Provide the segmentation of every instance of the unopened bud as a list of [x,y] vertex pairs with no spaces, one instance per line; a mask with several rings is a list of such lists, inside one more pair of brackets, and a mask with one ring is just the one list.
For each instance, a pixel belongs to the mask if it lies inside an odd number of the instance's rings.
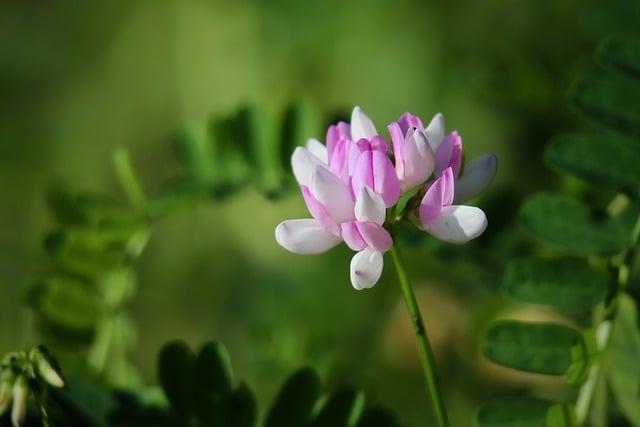
[[12,423],[14,427],[22,427],[26,425],[26,418],[28,398],[29,396],[27,382],[24,376],[19,376],[16,380],[13,386],[13,403],[11,415]]
[[13,373],[10,369],[6,369],[1,372],[0,378],[0,415],[4,414],[9,406],[11,402],[12,398],[12,392],[14,377]]

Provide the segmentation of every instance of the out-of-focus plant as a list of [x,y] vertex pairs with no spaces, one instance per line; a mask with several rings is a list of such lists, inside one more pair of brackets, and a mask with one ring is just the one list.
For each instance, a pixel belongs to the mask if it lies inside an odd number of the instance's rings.
[[503,286],[508,295],[523,302],[547,305],[573,316],[580,329],[549,323],[501,321],[491,325],[484,338],[483,349],[486,356],[495,362],[516,369],[550,375],[562,375],[567,383],[576,389],[576,399],[559,403],[537,398],[512,398],[493,401],[479,409],[476,420],[478,426],[544,425],[559,426],[607,426],[615,419],[623,418],[632,425],[640,426],[640,334],[638,330],[637,307],[629,292],[636,291],[631,286],[638,279],[638,248],[640,244],[640,106],[640,41],[623,38],[610,38],[601,43],[597,51],[599,66],[579,81],[572,90],[572,103],[579,112],[598,126],[587,132],[557,136],[546,146],[545,159],[553,169],[577,178],[596,188],[604,188],[618,192],[609,204],[598,212],[579,200],[565,195],[548,193],[535,194],[527,199],[521,209],[521,224],[530,234],[545,244],[539,255],[512,261],[506,271]]
[[48,408],[49,404],[49,387],[62,388],[64,384],[61,371],[57,362],[44,346],[35,347],[27,352],[23,351],[6,354],[0,365],[0,416],[10,409],[11,421],[14,427],[24,426],[27,418],[27,410],[30,397],[34,402],[42,422],[45,427],[51,426]]

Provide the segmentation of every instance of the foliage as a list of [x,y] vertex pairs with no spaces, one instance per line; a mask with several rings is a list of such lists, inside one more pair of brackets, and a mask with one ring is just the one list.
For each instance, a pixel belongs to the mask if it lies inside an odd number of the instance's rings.
[[[593,401],[606,401],[607,387],[595,387],[599,381],[606,380],[620,414],[632,425],[639,426],[640,385],[637,310],[634,299],[627,294],[630,280],[635,277],[640,230],[639,192],[640,130],[639,111],[640,43],[635,39],[611,38],[602,42],[597,51],[599,67],[590,72],[574,86],[571,98],[575,109],[597,125],[593,130],[556,137],[547,145],[544,156],[549,166],[562,173],[579,179],[590,185],[615,190],[618,194],[609,205],[596,212],[581,200],[561,194],[541,193],[528,197],[521,209],[521,224],[528,233],[544,244],[540,249],[542,254],[512,261],[505,272],[503,290],[512,298],[527,303],[543,304],[565,312],[574,318],[570,326],[544,323],[501,321],[491,326],[484,337],[484,354],[494,362],[520,370],[550,375],[563,375],[566,382],[576,387],[577,399],[558,403],[527,397],[489,402],[478,411],[476,421],[478,426],[545,426],[601,425],[603,414],[589,413]],[[614,410],[603,416],[616,418]]]

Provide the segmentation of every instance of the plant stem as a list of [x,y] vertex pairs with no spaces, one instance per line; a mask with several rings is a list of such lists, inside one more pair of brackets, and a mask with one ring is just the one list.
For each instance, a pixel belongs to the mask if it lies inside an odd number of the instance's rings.
[[400,259],[397,246],[394,244],[391,251],[406,306],[413,323],[415,333],[428,394],[432,401],[436,420],[439,427],[448,427],[449,423],[446,410],[438,384],[435,361],[431,347],[415,295],[407,277],[406,272]]

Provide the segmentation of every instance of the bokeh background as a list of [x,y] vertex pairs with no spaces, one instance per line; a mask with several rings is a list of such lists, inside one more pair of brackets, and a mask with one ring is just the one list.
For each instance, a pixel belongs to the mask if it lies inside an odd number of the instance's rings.
[[[489,320],[499,315],[543,319],[553,315],[534,307],[517,307],[502,299],[497,291],[505,259],[527,248],[527,240],[513,223],[520,198],[537,189],[566,184],[542,165],[541,150],[550,135],[583,126],[565,99],[571,82],[592,63],[592,51],[603,35],[640,33],[640,4],[634,1],[554,0],[379,1],[360,2],[287,0],[228,2],[214,0],[60,1],[56,2],[4,0],[0,11],[0,353],[38,343],[32,315],[23,305],[25,285],[47,267],[41,240],[53,221],[46,207],[44,193],[54,184],[123,197],[112,172],[111,155],[116,146],[127,146],[145,187],[153,190],[181,172],[170,142],[178,130],[253,102],[276,116],[290,100],[301,99],[313,106],[323,124],[334,114],[360,104],[381,128],[407,110],[428,119],[438,111],[444,112],[449,128],[461,131],[468,159],[489,150],[499,156],[499,172],[493,187],[476,203],[488,212],[490,225],[483,238],[463,248],[443,246],[430,241],[406,242],[403,253],[416,286],[438,359],[455,426],[469,425],[474,406],[490,396],[529,390],[549,395],[567,394],[560,382],[495,367],[479,357],[477,336]],[[321,256],[303,257],[284,252],[275,242],[272,231],[279,220],[306,216],[303,200],[294,192],[277,201],[268,200],[250,186],[225,200],[198,204],[155,222],[149,246],[135,266],[140,288],[129,309],[139,331],[132,357],[147,384],[155,383],[155,358],[163,342],[180,337],[195,346],[204,340],[219,339],[229,347],[236,374],[255,388],[264,409],[287,374],[303,364],[315,366],[329,385],[358,384],[370,398],[397,410],[407,425],[421,425],[428,413],[414,340],[390,264],[376,288],[363,293],[351,289],[348,277],[350,251],[343,246]]]

